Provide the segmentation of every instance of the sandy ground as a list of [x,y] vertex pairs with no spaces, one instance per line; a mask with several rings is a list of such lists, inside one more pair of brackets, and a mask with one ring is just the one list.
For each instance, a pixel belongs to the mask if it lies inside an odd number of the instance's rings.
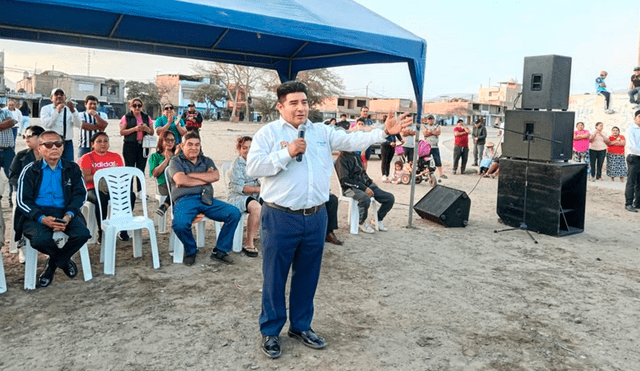
[[[348,233],[346,204],[341,204],[339,238],[345,242],[343,246],[326,245],[313,326],[330,344],[324,351],[312,350],[284,336],[282,359],[268,360],[259,350],[258,316],[260,311],[261,259],[234,254],[235,266],[222,266],[207,257],[215,241],[212,225],[207,225],[207,246],[193,267],[174,265],[168,252],[168,234],[158,235],[161,269],[152,269],[149,244],[145,237],[143,258],[133,259],[130,242],[118,242],[115,276],[103,275],[97,245],[90,246],[94,279],[84,283],[81,276],[71,281],[59,272],[50,288],[23,291],[23,267],[5,245],[2,251],[9,292],[0,295],[0,370],[538,370],[636,370],[640,367],[639,324],[640,291],[638,215],[623,209],[623,184],[607,181],[588,184],[586,232],[562,238],[533,234],[540,244],[535,245],[523,231],[494,234],[493,229],[502,228],[496,213],[497,180],[482,179],[471,195],[471,217],[466,228],[446,228],[414,216],[414,229],[407,229],[409,186],[378,183],[396,195],[396,205],[384,222],[391,230],[370,235]],[[255,133],[259,124],[205,123],[204,150],[218,165],[235,157],[234,140],[237,135]],[[448,178],[443,184],[469,192],[479,179],[472,175],[450,176],[451,138],[449,126],[441,140]],[[112,150],[121,151],[121,139],[112,120]],[[380,181],[379,160],[370,162],[369,175]],[[8,230],[12,219],[5,195],[2,204]],[[154,186],[147,180],[150,195],[149,212],[155,211]],[[431,187],[423,183],[416,187],[416,200],[422,197]],[[222,184],[216,184],[216,196],[225,197]]]

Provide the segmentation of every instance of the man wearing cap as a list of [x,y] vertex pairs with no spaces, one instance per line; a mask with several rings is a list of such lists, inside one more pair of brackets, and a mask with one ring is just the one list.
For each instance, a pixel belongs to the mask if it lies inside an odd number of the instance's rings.
[[71,101],[67,101],[65,93],[62,88],[54,88],[51,92],[51,104],[42,107],[40,114],[42,126],[47,130],[52,130],[56,132],[63,138],[64,144],[64,150],[62,154],[62,158],[68,161],[74,161],[73,136],[73,126],[81,128],[81,117],[79,113],[75,108],[75,103]]
[[103,112],[97,112],[98,104],[98,98],[92,95],[87,95],[84,103],[86,111],[80,114],[82,122],[81,126],[78,152],[78,160],[85,154],[91,152],[91,147],[90,140],[92,136],[98,132],[104,131],[108,125],[108,116]]
[[635,67],[633,70],[633,75],[631,76],[631,80],[628,93],[629,95],[630,103],[637,105],[640,105],[640,67]]
[[186,130],[189,131],[195,130],[197,133],[202,126],[203,118],[200,112],[196,110],[195,105],[192,101],[188,105],[188,110],[182,113],[182,118],[186,124]]
[[438,176],[442,179],[447,179],[447,175],[443,174],[442,165],[438,144],[441,131],[440,125],[436,124],[433,114],[426,117],[426,125],[423,126],[423,135],[426,141],[430,144],[431,148],[431,152],[430,153],[435,163],[438,172]]
[[474,143],[474,151],[473,166],[478,166],[483,157],[484,147],[487,135],[487,131],[482,121],[479,117],[474,123],[474,127],[472,131],[472,135]]
[[640,208],[640,110],[636,110],[634,117],[634,123],[629,126],[626,133],[626,146],[628,174],[625,192],[625,209],[631,212],[637,212],[637,209]]

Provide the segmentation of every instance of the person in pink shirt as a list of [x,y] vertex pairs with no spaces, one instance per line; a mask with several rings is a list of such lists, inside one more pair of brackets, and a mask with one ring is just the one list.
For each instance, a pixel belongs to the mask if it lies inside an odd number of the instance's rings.
[[[142,111],[143,103],[140,98],[132,98],[129,103],[130,112],[123,116],[120,122],[120,134],[124,137],[123,150],[124,165],[139,168],[144,174],[147,162],[145,158],[142,143],[144,135],[154,135],[153,123],[151,119],[146,113]],[[141,188],[138,180],[138,190]]]
[[[576,125],[576,130],[574,131],[573,142],[573,162],[582,162],[587,163],[588,167],[590,165],[589,156],[589,137],[590,135],[589,131],[584,129],[584,123],[579,121]],[[588,168],[588,175],[590,172]]]

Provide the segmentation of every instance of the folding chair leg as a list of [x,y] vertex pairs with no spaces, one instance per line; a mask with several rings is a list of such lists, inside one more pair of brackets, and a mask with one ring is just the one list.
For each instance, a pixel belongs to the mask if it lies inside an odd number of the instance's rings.
[[116,236],[117,232],[115,228],[110,226],[105,230],[103,232],[103,250],[104,258],[103,256],[104,274],[107,275],[115,275],[115,256]]
[[242,250],[243,230],[246,218],[245,217],[246,213],[242,213],[241,219],[240,220],[234,233],[233,244],[232,250],[237,253],[240,253]]
[[26,257],[25,266],[24,290],[34,290],[36,287],[37,263],[38,255],[38,251],[32,248],[29,241],[27,240],[24,248]]
[[206,220],[202,220],[197,223],[196,228],[196,234],[197,248],[201,248],[205,246],[205,234]]
[[0,253],[0,294],[5,293],[7,290],[6,281],[3,263],[1,251]]
[[142,257],[142,229],[137,229],[133,231],[133,256],[136,258]]
[[[158,247],[155,232],[153,225],[151,225],[148,229],[150,240],[153,264],[154,269],[160,269],[159,254]],[[138,230],[141,235],[141,230],[142,229]]]
[[90,261],[88,248],[86,242],[81,249],[79,251],[82,267],[85,282],[86,281],[88,281],[92,279],[92,273]]
[[372,227],[377,231],[379,231],[378,226],[378,218],[377,211],[378,207],[376,202],[374,198],[372,196],[371,201],[371,208],[372,220],[374,221],[374,225]]
[[183,261],[184,251],[184,247],[182,243],[177,237],[174,231],[172,229],[170,237],[170,246],[172,246],[173,250],[173,262],[177,264],[182,263]]
[[349,202],[350,226],[350,233],[356,235],[358,234],[359,222],[359,216],[358,203],[355,199],[351,199]]

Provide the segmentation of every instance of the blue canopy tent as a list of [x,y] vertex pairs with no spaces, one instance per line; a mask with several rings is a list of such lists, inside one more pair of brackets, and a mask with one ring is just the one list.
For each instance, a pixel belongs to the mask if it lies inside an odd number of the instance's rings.
[[[299,71],[338,66],[379,63],[407,63],[418,105],[418,121],[422,108],[423,84],[427,42],[350,0],[280,0],[276,1],[248,0],[223,1],[219,0],[142,0],[134,1],[112,0],[67,0],[63,2],[51,0],[0,0],[0,38],[162,55],[245,65],[275,70],[283,81],[294,79]],[[413,186],[410,199],[413,203]]]

